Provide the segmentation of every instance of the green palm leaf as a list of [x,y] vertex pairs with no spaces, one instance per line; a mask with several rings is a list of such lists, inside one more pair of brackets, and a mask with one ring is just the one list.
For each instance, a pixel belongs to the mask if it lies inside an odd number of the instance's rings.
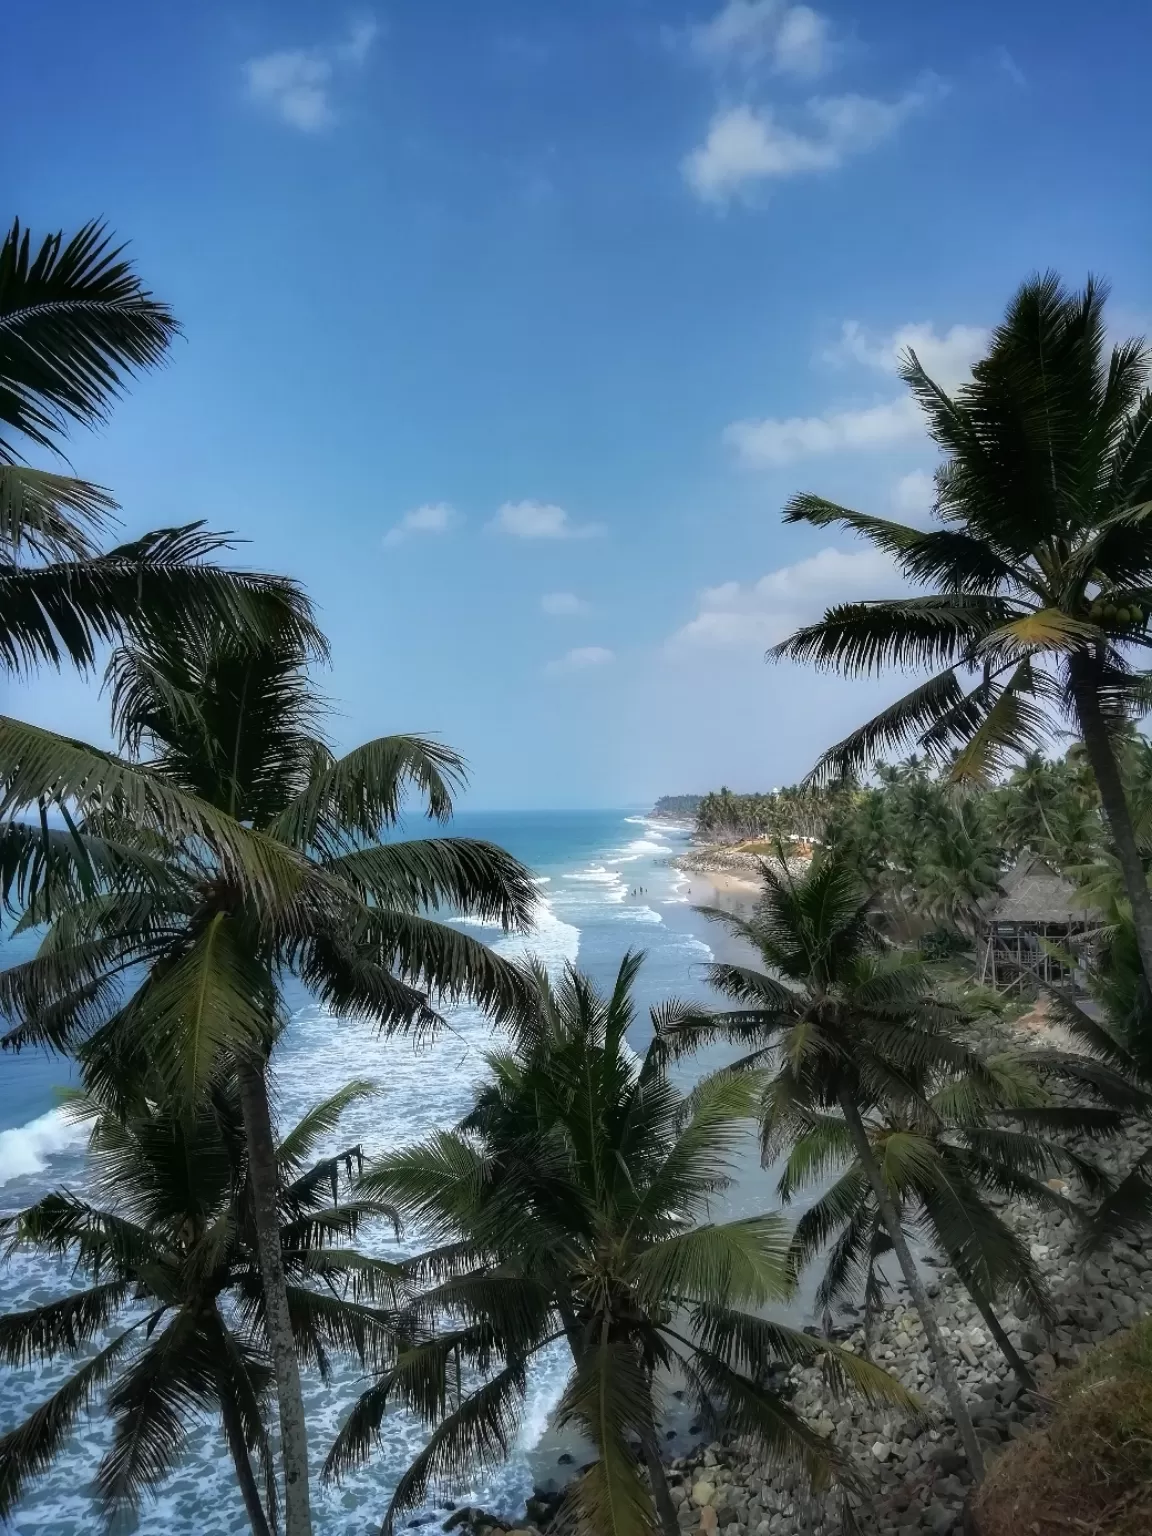
[[6,560],[26,554],[45,560],[87,559],[96,553],[89,536],[110,522],[119,505],[106,489],[65,475],[21,465],[0,462],[0,546]]
[[758,1216],[695,1229],[647,1246],[635,1261],[634,1272],[638,1293],[650,1300],[667,1295],[694,1301],[713,1301],[722,1305],[764,1305],[786,1299],[793,1286],[787,1260],[789,1233],[783,1220],[776,1216]]
[[[130,376],[160,362],[178,328],[171,312],[144,288],[119,247],[114,247],[103,225],[90,221],[66,242],[61,234],[47,236],[36,250],[17,219],[0,246],[0,421],[43,447],[55,448],[68,421],[91,425],[102,419]],[[11,445],[0,438],[0,457],[14,458]]]
[[135,1340],[134,1329],[128,1329],[81,1366],[47,1399],[20,1424],[0,1437],[0,1518],[6,1518],[14,1511],[28,1483],[50,1466],[67,1439],[78,1416],[88,1408],[94,1394],[105,1384]]
[[270,1009],[265,976],[238,940],[232,921],[218,912],[195,939],[185,954],[149,981],[130,1003],[130,1025],[149,1055],[154,1066],[178,1099],[190,1104],[200,1097],[221,1067],[226,1052],[261,1052],[273,1032],[274,1017]]
[[[525,1386],[524,1363],[516,1360],[463,1399],[460,1405],[437,1426],[424,1449],[418,1454],[398,1482],[383,1520],[383,1536],[391,1536],[398,1515],[425,1502],[431,1488],[448,1489],[467,1478],[475,1469],[488,1469],[506,1459],[518,1428]],[[345,1438],[350,1426],[346,1423],[329,1458],[346,1450],[351,1441]]]
[[160,777],[115,756],[35,726],[0,715],[0,819],[7,819],[42,803],[76,806],[82,815],[104,811],[113,805],[124,819],[169,838],[201,839],[218,853],[232,878],[272,902],[288,900],[300,889],[304,871],[298,856],[271,838],[239,824],[212,805],[166,783]]
[[651,1439],[652,1411],[649,1382],[631,1348],[606,1338],[579,1359],[555,1413],[559,1426],[576,1423],[589,1435],[600,1457],[569,1489],[565,1498],[582,1528],[609,1536],[641,1536],[653,1529],[652,1499],[639,1474],[637,1463],[628,1443],[630,1438]]

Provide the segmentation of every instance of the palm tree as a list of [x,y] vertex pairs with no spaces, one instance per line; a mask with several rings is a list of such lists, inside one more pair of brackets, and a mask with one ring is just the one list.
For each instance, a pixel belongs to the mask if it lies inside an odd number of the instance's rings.
[[[825,1445],[767,1384],[774,1363],[821,1360],[832,1383],[908,1405],[909,1399],[887,1374],[830,1344],[767,1321],[754,1310],[786,1296],[787,1233],[778,1216],[758,1216],[714,1224],[702,1219],[730,1182],[731,1158],[756,1107],[757,1076],[718,1073],[685,1098],[669,1082],[663,1031],[688,1021],[688,1010],[671,1002],[652,1012],[653,1038],[641,1059],[626,1044],[636,1017],[630,991],[643,956],[628,955],[607,997],[570,965],[555,987],[541,968],[534,970],[535,1006],[519,1023],[514,1049],[489,1057],[492,1079],[460,1126],[382,1160],[360,1181],[364,1192],[391,1203],[437,1246],[406,1266],[411,1282],[426,1284],[406,1313],[408,1343],[351,1412],[327,1460],[327,1476],[367,1459],[389,1409],[399,1402],[422,1416],[434,1432],[395,1490],[385,1521],[386,1534],[401,1511],[423,1502],[431,1485],[461,1479],[477,1466],[503,1460],[514,1435],[531,1359],[557,1340],[567,1341],[573,1365],[555,1416],[586,1431],[600,1458],[569,1494],[585,1530],[624,1533],[650,1529],[653,1499],[666,1536],[679,1531],[656,1439],[661,1374],[680,1372],[708,1430],[748,1437],[768,1459],[800,1461],[817,1482],[837,1467]],[[649,1471],[645,1489],[633,1446]]]
[[772,1164],[806,1118],[839,1113],[921,1320],[938,1376],[975,1478],[983,1475],[980,1446],[920,1273],[913,1259],[890,1187],[876,1158],[868,1127],[871,1119],[895,1114],[930,1117],[929,1074],[961,1074],[976,1085],[993,1082],[985,1063],[962,1041],[960,1010],[938,999],[933,971],[916,953],[890,950],[871,921],[871,897],[841,858],[833,855],[815,861],[803,879],[763,870],[763,896],[749,919],[714,910],[707,913],[747,941],[761,955],[763,970],[731,963],[708,966],[710,983],[737,1005],[734,1010],[666,1032],[669,1048],[692,1049],[709,1038],[726,1038],[751,1048],[739,1068],[775,1067],[761,1106],[763,1160]]
[[17,1020],[4,1044],[38,1043],[79,1052],[88,1082],[133,1085],[154,1070],[171,1098],[194,1104],[225,1069],[237,1072],[279,1407],[288,1536],[308,1536],[310,1525],[306,1428],[277,1231],[275,1157],[267,1085],[268,1058],[284,1021],[283,977],[294,972],[335,1015],[369,1021],[386,1030],[436,1028],[442,1004],[467,996],[504,1017],[524,996],[520,974],[481,943],[433,914],[440,905],[515,929],[529,923],[537,899],[528,872],[504,851],[483,841],[449,838],[380,842],[381,833],[397,824],[406,790],[421,795],[431,816],[446,820],[463,777],[463,761],[449,748],[416,736],[378,737],[338,759],[322,739],[319,707],[295,644],[254,651],[216,629],[194,647],[186,633],[159,633],[115,653],[110,668],[114,725],[127,756],[104,755],[31,727],[0,726],[0,762],[12,763],[1,814],[35,804],[59,806],[68,828],[43,832],[12,822],[0,837],[0,867],[7,895],[24,900],[26,925],[52,919],[36,958],[0,973],[0,1009]]
[[931,669],[933,675],[824,754],[813,773],[819,778],[866,766],[878,752],[913,740],[942,761],[958,746],[951,773],[958,779],[986,784],[1010,755],[1036,747],[1047,734],[1053,709],[1069,713],[1083,742],[1123,870],[1146,974],[1152,977],[1152,902],[1113,745],[1116,728],[1146,709],[1144,687],[1132,660],[1152,644],[1152,392],[1145,388],[1150,352],[1139,340],[1106,351],[1105,288],[1091,279],[1081,294],[1069,294],[1052,274],[1031,279],[1018,291],[972,379],[951,398],[927,376],[913,353],[907,353],[901,373],[924,410],[930,432],[947,457],[936,478],[936,528],[926,531],[859,513],[809,494],[796,495],[786,508],[785,521],[855,530],[890,555],[906,579],[931,594],[838,605],[769,653],[856,675],[887,667]]
[[20,445],[61,454],[68,426],[99,424],[132,375],[161,363],[178,328],[170,309],[148,291],[101,224],[90,221],[66,242],[60,233],[47,236],[35,247],[17,219],[0,244],[0,663],[19,671],[44,661],[92,666],[95,642],[112,640],[143,617],[196,627],[206,620],[218,619],[258,636],[281,624],[319,646],[308,603],[294,582],[212,564],[209,556],[230,546],[227,537],[206,532],[200,524],[160,530],[101,554],[93,541],[112,521],[117,505],[107,490],[69,475],[28,466]]
[[[964,1285],[1009,1365],[1028,1386],[1033,1378],[998,1320],[992,1303],[1007,1292],[1029,1312],[1050,1320],[1054,1312],[1049,1294],[1028,1247],[989,1203],[1010,1197],[1079,1217],[1075,1207],[1046,1181],[1064,1173],[1074,1175],[1089,1192],[1106,1188],[1096,1168],[1057,1138],[1073,1133],[1101,1137],[1119,1130],[1119,1114],[1106,1108],[1063,1106],[1052,1102],[1036,1069],[1024,1057],[1000,1056],[988,1059],[978,1079],[964,1073],[935,1074],[923,1102],[869,1117],[865,1123],[871,1152],[905,1232],[911,1230],[945,1256]],[[792,1145],[779,1183],[780,1198],[789,1202],[799,1189],[839,1167],[839,1177],[799,1219],[792,1242],[797,1268],[818,1255],[832,1242],[816,1299],[825,1309],[846,1293],[863,1290],[867,1325],[883,1284],[876,1262],[892,1246],[844,1117],[798,1108],[787,1136]],[[1044,1072],[1058,1071],[1062,1061],[1045,1056]]]
[[974,939],[978,933],[985,904],[999,892],[1000,852],[987,827],[981,806],[974,799],[965,799],[955,806],[945,805],[933,822],[931,835],[919,850],[919,856],[914,865],[917,905],[927,916]]
[[[0,1319],[0,1358],[15,1366],[88,1353],[58,1389],[0,1441],[0,1519],[9,1516],[31,1480],[47,1470],[64,1445],[77,1417],[101,1394],[113,1437],[95,1475],[96,1493],[108,1516],[137,1505],[142,1494],[163,1480],[182,1453],[190,1423],[207,1408],[220,1416],[254,1536],[269,1536],[276,1523],[276,1489],[265,1404],[272,1378],[238,1094],[233,1078],[189,1109],[143,1099],[127,1119],[92,1095],[71,1100],[72,1115],[92,1121],[89,1149],[97,1203],[62,1190],[0,1221],[8,1252],[25,1247],[72,1261],[86,1288]],[[341,1168],[359,1149],[313,1161],[319,1141],[331,1137],[344,1110],[372,1086],[355,1082],[313,1108],[277,1145],[277,1217],[296,1351],[328,1380],[330,1352],[350,1352],[368,1369],[388,1353],[386,1315],[369,1300],[394,1298],[395,1270],[347,1246],[365,1220],[390,1213],[376,1202],[337,1199]],[[264,1498],[251,1463],[254,1456],[263,1474]]]

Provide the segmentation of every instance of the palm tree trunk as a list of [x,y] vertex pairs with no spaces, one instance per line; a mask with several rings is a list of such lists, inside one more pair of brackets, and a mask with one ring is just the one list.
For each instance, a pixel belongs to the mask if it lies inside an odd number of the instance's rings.
[[680,1536],[680,1526],[676,1507],[672,1499],[665,1471],[655,1438],[655,1426],[650,1437],[646,1435],[643,1440],[642,1451],[649,1478],[655,1504],[664,1536]]
[[290,1318],[280,1239],[278,1206],[278,1172],[263,1065],[247,1059],[239,1060],[238,1071],[268,1336],[276,1380],[281,1438],[281,1456],[285,1485],[285,1536],[312,1536],[310,1507],[307,1435],[298,1362]]
[[1086,754],[1094,776],[1117,855],[1131,907],[1136,939],[1146,982],[1152,988],[1152,898],[1136,838],[1126,795],[1097,689],[1092,663],[1087,656],[1073,655],[1069,662],[1073,701]]
[[945,1346],[933,1308],[906,1241],[902,1226],[875,1158],[861,1115],[849,1092],[845,1089],[840,1096],[841,1106],[862,1166],[866,1171],[905,1280],[921,1320],[937,1372],[975,1480],[982,1481],[984,1470],[982,1452],[956,1375]]
[[979,1286],[961,1278],[969,1294],[1005,1359],[1023,1386],[1031,1389],[1035,1387],[1035,1378],[1025,1362],[1016,1350],[992,1308]]
[[221,1413],[238,1482],[254,1536],[272,1536],[252,1469],[250,1457],[238,1415],[230,1398],[225,1391],[221,1395]]

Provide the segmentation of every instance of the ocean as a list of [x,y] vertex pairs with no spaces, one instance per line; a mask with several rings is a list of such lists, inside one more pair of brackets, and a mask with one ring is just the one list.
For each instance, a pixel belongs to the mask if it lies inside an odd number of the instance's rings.
[[[462,813],[452,822],[451,833],[498,841],[534,870],[542,897],[538,925],[527,939],[476,930],[503,955],[537,954],[552,969],[572,960],[607,987],[626,949],[647,953],[638,986],[634,1047],[642,1051],[649,1036],[648,1007],[670,996],[707,997],[701,969],[720,949],[724,937],[689,905],[688,882],[668,861],[688,845],[687,830],[628,811]],[[292,997],[293,1021],[273,1063],[277,1113],[286,1126],[351,1078],[369,1077],[379,1084],[377,1095],[349,1110],[331,1150],[360,1140],[369,1155],[406,1144],[463,1116],[483,1071],[482,1055],[495,1038],[475,1010],[455,1010],[449,1031],[419,1050],[401,1041],[381,1041],[365,1026],[335,1021],[301,990]],[[65,1124],[54,1105],[56,1088],[70,1079],[66,1061],[37,1054],[0,1057],[0,1211],[19,1209],[55,1188],[86,1191],[84,1134]],[[198,1426],[175,1473],[118,1532],[149,1536],[242,1536],[249,1528],[216,1420]],[[534,1371],[516,1446],[506,1465],[455,1491],[457,1500],[518,1516],[535,1483],[546,1482],[557,1458],[547,1425],[569,1365],[562,1345]],[[89,1484],[108,1435],[98,1408],[78,1429],[50,1472],[35,1483],[8,1527],[17,1536],[83,1536],[99,1527]],[[316,1536],[364,1536],[377,1529],[396,1480],[424,1439],[422,1428],[398,1413],[389,1418],[384,1444],[368,1467],[315,1494]],[[22,1252],[0,1267],[0,1310],[18,1310],[69,1290],[68,1268]],[[356,1367],[337,1365],[330,1385],[305,1376],[311,1443],[320,1458],[363,1384]],[[69,1360],[0,1372],[0,1432],[12,1428],[69,1373]],[[772,1208],[771,1178],[760,1169],[751,1134],[738,1182],[716,1217]],[[407,1250],[385,1229],[360,1244],[386,1254]],[[686,1083],[721,1060],[711,1053],[682,1067]],[[29,945],[8,942],[0,964],[24,957]]]

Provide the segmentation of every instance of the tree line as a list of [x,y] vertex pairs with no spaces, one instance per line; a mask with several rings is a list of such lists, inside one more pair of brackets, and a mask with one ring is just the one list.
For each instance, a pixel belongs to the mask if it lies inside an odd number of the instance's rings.
[[[631,994],[641,957],[625,956],[612,987],[505,961],[446,918],[458,914],[529,932],[536,900],[529,870],[494,844],[453,836],[393,837],[406,796],[443,824],[465,779],[458,753],[412,734],[383,736],[336,756],[311,674],[327,653],[306,594],[289,580],[216,562],[227,540],[194,524],[102,550],[115,508],[110,491],[24,458],[60,451],[70,429],[101,421],[132,376],[162,360],[177,324],[98,225],[36,243],[14,223],[0,253],[0,644],[10,671],[65,664],[91,671],[105,643],[115,753],[0,717],[0,895],[18,930],[41,935],[33,958],[0,971],[5,1050],[42,1047],[71,1056],[81,1079],[69,1111],[89,1125],[95,1199],[59,1190],[0,1221],[5,1243],[72,1259],[79,1288],[0,1319],[0,1356],[12,1366],[65,1357],[71,1374],[0,1442],[0,1515],[61,1452],[79,1415],[102,1401],[113,1430],[93,1486],[109,1514],[133,1508],[172,1471],[197,1416],[215,1415],[254,1533],[313,1531],[313,1482],[369,1460],[397,1406],[420,1417],[429,1438],[391,1496],[384,1524],[510,1453],[534,1355],[562,1342],[572,1364],[555,1417],[586,1432],[597,1458],[568,1494],[582,1523],[599,1532],[679,1531],[659,1452],[665,1383],[675,1371],[709,1433],[738,1435],[853,1500],[854,1471],[788,1407],[778,1368],[818,1359],[837,1388],[912,1409],[905,1389],[869,1359],[763,1317],[819,1255],[827,1303],[859,1288],[873,1300],[892,1251],[920,1314],[939,1380],[976,1477],[983,1452],[908,1243],[927,1231],[1010,1353],[996,1309],[1052,1310],[1036,1266],[992,1198],[1008,1194],[1074,1214],[1089,1242],[1148,1222],[1152,1196],[1144,1164],[1113,1182],[1076,1148],[1084,1135],[1104,1141],[1150,1111],[1152,911],[1145,875],[1147,746],[1130,730],[1145,702],[1152,403],[1140,344],[1105,351],[1102,290],[1068,295],[1049,277],[1022,288],[969,385],[947,398],[910,357],[904,370],[943,452],[935,529],[924,533],[800,496],[788,518],[843,526],[880,544],[929,596],[843,605],[783,643],[780,656],[854,672],[923,664],[933,676],[824,756],[809,787],[781,793],[751,835],[820,837],[822,847],[804,876],[766,866],[760,902],[734,925],[759,963],[709,967],[716,1006],[663,1002],[641,1030]],[[1075,1049],[993,1051],[978,1026],[982,1002],[924,944],[931,926],[964,933],[1009,850],[1050,846],[1084,858],[1108,893],[1116,963],[1098,976],[1103,1020],[1058,997]],[[370,1086],[354,1082],[289,1129],[276,1124],[271,1087],[289,977],[298,977],[339,1021],[391,1040],[435,1030],[458,999],[478,1003],[505,1033],[462,1123],[379,1160],[336,1142],[342,1112]],[[794,1229],[777,1213],[711,1220],[749,1125],[756,1125],[784,1207],[807,1182],[836,1176]],[[300,1371],[326,1373],[335,1354],[355,1358],[369,1382],[329,1448],[309,1442]],[[740,1061],[680,1093],[672,1063],[718,1037],[739,1046]],[[413,1258],[378,1258],[357,1244],[375,1222],[415,1225],[429,1245]],[[926,756],[863,788],[856,779],[878,755],[913,745]],[[1059,763],[1035,754],[1062,713],[1081,743]]]

